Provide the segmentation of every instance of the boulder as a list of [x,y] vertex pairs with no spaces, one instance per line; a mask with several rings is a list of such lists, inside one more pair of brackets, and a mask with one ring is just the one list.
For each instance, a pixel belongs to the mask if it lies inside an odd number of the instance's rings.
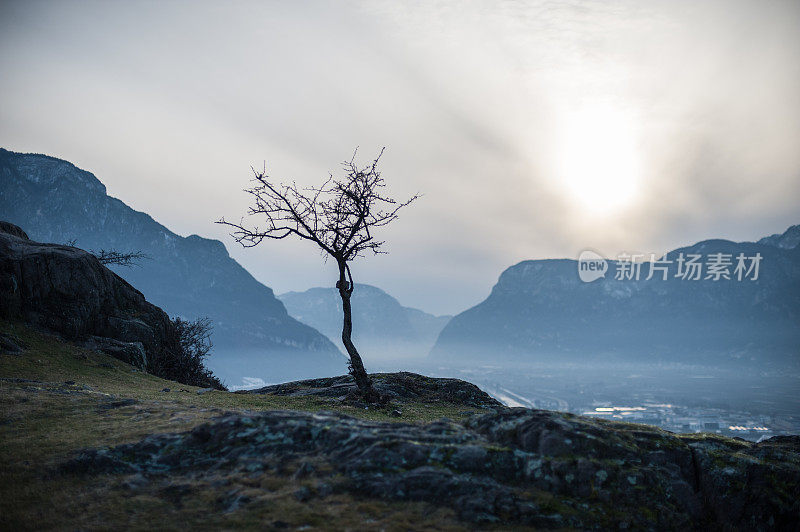
[[21,355],[27,348],[26,344],[16,337],[10,334],[0,333],[0,354],[13,355]]
[[116,340],[112,338],[93,336],[84,343],[84,347],[105,353],[133,366],[144,371],[147,371],[147,357],[142,342],[128,342]]

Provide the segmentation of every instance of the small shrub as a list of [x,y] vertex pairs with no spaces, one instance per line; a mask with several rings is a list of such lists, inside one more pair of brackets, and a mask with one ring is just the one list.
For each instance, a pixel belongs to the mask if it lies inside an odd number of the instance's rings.
[[209,355],[213,345],[211,341],[212,322],[207,318],[200,318],[189,321],[178,317],[171,320],[177,334],[177,345],[168,356],[162,356],[156,365],[150,371],[159,376],[193,386],[208,387],[220,390],[226,389],[222,383],[204,364],[204,359]]

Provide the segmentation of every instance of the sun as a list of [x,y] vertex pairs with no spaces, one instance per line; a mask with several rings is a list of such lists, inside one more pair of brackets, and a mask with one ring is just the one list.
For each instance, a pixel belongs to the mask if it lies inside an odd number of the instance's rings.
[[640,178],[639,154],[633,124],[627,114],[608,106],[597,105],[569,111],[563,116],[557,147],[557,178],[562,191],[577,208],[597,214],[613,214],[631,205],[637,196]]

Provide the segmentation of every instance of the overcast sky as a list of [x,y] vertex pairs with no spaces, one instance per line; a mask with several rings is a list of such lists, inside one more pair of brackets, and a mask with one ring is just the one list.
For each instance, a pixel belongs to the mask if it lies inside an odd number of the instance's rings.
[[113,195],[177,232],[223,239],[233,257],[278,293],[334,283],[336,274],[307,242],[267,242],[243,251],[214,220],[244,215],[250,167],[266,164],[271,177],[317,184],[358,146],[365,161],[387,146],[381,169],[394,196],[425,195],[384,232],[390,254],[362,260],[354,265],[355,280],[381,286],[404,304],[437,313],[456,313],[484,299],[504,268],[524,259],[571,257],[588,246],[611,256],[621,251],[658,252],[711,237],[750,241],[800,222],[800,1],[453,2],[41,2],[0,2],[0,146],[16,151],[44,153],[65,159],[95,174]]

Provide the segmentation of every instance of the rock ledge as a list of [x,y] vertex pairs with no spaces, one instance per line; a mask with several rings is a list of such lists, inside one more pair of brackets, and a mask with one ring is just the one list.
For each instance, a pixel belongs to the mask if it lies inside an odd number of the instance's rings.
[[391,500],[417,500],[450,507],[466,522],[554,528],[603,529],[615,528],[697,530],[712,529],[793,530],[800,518],[800,503],[794,495],[800,490],[800,437],[777,437],[758,444],[707,435],[680,436],[647,426],[616,424],[559,413],[524,409],[510,409],[471,417],[464,425],[445,420],[423,425],[363,421],[340,414],[274,411],[251,415],[229,415],[185,433],[150,436],[138,443],[85,451],[62,467],[69,474],[110,473],[146,477],[155,482],[177,483],[190,479],[211,489],[223,479],[229,487],[253,485],[263,473],[308,477],[326,490],[310,490],[305,496],[323,498],[336,491]]

